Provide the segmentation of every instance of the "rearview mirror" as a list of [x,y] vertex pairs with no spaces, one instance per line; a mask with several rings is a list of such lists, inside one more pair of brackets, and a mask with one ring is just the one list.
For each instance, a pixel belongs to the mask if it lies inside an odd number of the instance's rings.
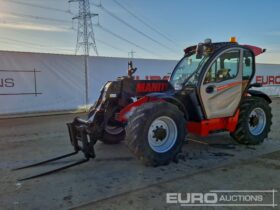
[[247,59],[246,57],[245,62],[246,67],[250,67],[251,65],[251,61],[248,57]]
[[203,43],[199,43],[197,46],[196,51],[196,59],[201,59],[202,58],[204,49],[203,50],[204,46],[203,48]]
[[260,83],[253,83],[249,85],[249,88],[255,87],[258,88],[262,87],[262,84]]

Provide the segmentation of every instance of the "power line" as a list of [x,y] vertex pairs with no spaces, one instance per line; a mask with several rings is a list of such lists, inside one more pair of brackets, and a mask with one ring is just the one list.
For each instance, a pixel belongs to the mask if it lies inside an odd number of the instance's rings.
[[175,50],[171,48],[158,41],[145,33],[141,31],[127,22],[120,18],[116,15],[110,11],[105,8],[102,4],[98,5],[96,4],[92,4],[95,6],[102,9],[105,12],[109,15],[117,20],[128,27],[133,30],[150,40],[165,48],[174,52],[175,52],[177,51],[173,51]]
[[18,44],[32,46],[32,48],[38,48],[36,49],[41,48],[39,49],[45,48],[49,48],[55,50],[69,51],[73,52],[73,50],[62,48],[56,48],[52,46],[49,46],[36,43],[30,42],[14,39],[9,38],[5,37],[0,37],[0,40],[4,40],[5,42],[3,43],[6,43],[6,41],[10,42],[17,43],[18,46]]
[[15,12],[11,12],[7,13],[9,14],[20,17],[29,18],[30,18],[38,20],[43,20],[57,22],[67,23],[71,23],[73,22],[61,19],[51,18],[39,16],[29,15],[19,13]]
[[118,0],[113,0],[116,4],[132,16],[147,27],[153,31],[167,40],[173,43],[173,39],[172,41],[169,37],[158,30],[153,26],[152,26],[145,21],[141,18],[136,15],[131,10],[127,8],[122,4],[117,1]]
[[125,50],[121,49],[106,42],[102,40],[98,39],[96,39],[98,42],[103,44],[104,45],[109,47],[118,51],[127,52]]
[[[71,52],[73,53],[74,51],[69,49],[61,48],[57,48],[53,46],[49,46],[36,43],[32,42],[25,41],[16,39],[14,39],[6,37],[0,37],[0,40],[4,40],[5,41],[4,44],[7,41],[12,42],[23,45],[32,46],[32,48],[38,49],[47,48],[55,49],[65,51]],[[104,45],[109,47],[118,51],[127,52],[123,49],[121,49],[100,39],[96,39],[96,40]]]
[[96,26],[105,32],[106,32],[119,39],[132,45],[140,49],[153,55],[158,56],[155,53],[133,42],[128,40],[125,38],[115,33],[99,24],[96,24]]
[[[25,44],[33,46],[41,47],[46,48],[54,48],[53,46],[45,45],[40,44],[26,41],[18,40],[17,39],[13,39],[6,37],[0,37],[0,39],[14,42],[19,43]],[[59,49],[73,52],[73,50],[62,48],[56,48]]]
[[133,59],[134,57],[134,55],[136,52],[132,50],[129,52],[128,53],[128,58],[129,58]]
[[24,2],[16,0],[2,0],[4,1],[16,4],[21,5],[37,8],[48,10],[59,12],[68,13],[68,14],[72,14],[70,10],[65,10],[52,7],[45,6],[37,4]]
[[[62,54],[73,55],[73,51],[71,51],[71,53],[66,50],[61,49],[44,49],[37,47],[33,47],[32,45],[31,49],[29,45],[29,47],[24,49],[25,50],[20,49],[16,49],[15,47],[19,47],[19,44],[17,43],[11,43],[1,42],[1,40],[0,39],[1,47],[0,51],[8,51],[23,52],[40,53],[58,54]],[[2,46],[6,44],[8,45],[8,49]],[[14,49],[11,49],[11,46],[14,46]],[[24,45],[20,45],[25,47],[27,47]]]
[[[52,49],[52,46],[50,46],[39,44],[32,42],[24,41],[16,39],[12,39],[7,37],[0,37],[0,39],[5,40],[11,41],[19,43],[22,43],[34,46],[43,47],[51,47]],[[65,48],[64,50],[66,50]]]
[[[106,46],[119,51],[126,52],[126,50],[120,48],[108,43],[109,42],[106,42],[103,40],[95,38],[95,40],[101,43]],[[78,29],[72,28],[72,30],[76,30]]]
[[[11,21],[10,20],[8,21],[1,18],[0,19],[0,24],[5,24],[3,25],[11,24],[21,26],[23,26],[21,25],[25,23],[29,24],[31,23],[29,22],[24,23],[26,22]],[[57,29],[62,30],[60,29],[67,30],[72,30],[72,27],[66,28],[68,27],[61,26],[57,27],[59,26],[56,26]],[[42,25],[42,26],[46,26],[50,27],[49,26],[54,28],[55,26],[51,25],[44,25],[46,24]],[[32,25],[29,26],[33,26],[33,22]],[[42,29],[44,29],[43,27]]]
[[[17,43],[34,47],[34,46],[42,48],[48,48],[60,50],[72,52],[73,54],[73,50],[62,48],[56,48],[52,46],[48,46],[32,42],[25,41],[16,39],[14,39],[6,37],[0,37],[0,41],[1,40]],[[126,51],[110,44],[100,39],[96,39],[96,40],[104,45],[105,45],[118,51],[126,52]]]

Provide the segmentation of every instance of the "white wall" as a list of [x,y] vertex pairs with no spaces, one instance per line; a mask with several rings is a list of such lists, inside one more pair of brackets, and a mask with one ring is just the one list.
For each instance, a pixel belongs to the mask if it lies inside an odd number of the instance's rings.
[[264,86],[261,88],[257,88],[257,90],[260,90],[269,95],[274,96],[280,96],[280,65],[270,64],[257,64],[256,69],[256,74],[253,81],[254,82],[260,83]]
[[[84,101],[84,81],[82,65],[80,57],[70,56],[43,54],[22,53],[0,52],[0,97],[1,104],[0,109],[0,114],[31,112],[36,112],[72,109],[82,105]],[[25,71],[35,70],[39,72],[36,73],[37,92],[42,94],[37,95],[33,94],[28,95],[27,93],[35,93],[34,73]],[[3,81],[13,79],[13,85],[7,84]],[[2,70],[7,70],[11,72],[3,72]]]
[[[128,67],[128,58],[119,58],[97,57],[91,57],[89,60],[89,89],[90,101],[93,102],[97,99],[99,95],[99,91],[106,81],[115,80],[117,77],[126,75]],[[148,76],[160,76],[162,77],[168,73],[172,71],[177,62],[178,61],[159,60],[137,59],[133,59],[134,64],[138,70],[134,75],[140,79],[144,79]]]
[[[0,110],[0,115],[20,113],[57,111],[77,109],[85,104],[85,80],[83,58],[79,56],[59,55],[31,53],[9,52],[2,51],[0,54],[0,99],[1,103]],[[99,95],[100,89],[105,82],[109,80],[115,80],[115,78],[126,74],[128,58],[89,57],[89,94],[90,102],[93,103]],[[134,59],[134,64],[139,68],[136,74],[141,79],[147,79],[146,76],[158,76],[162,77],[172,71],[177,61],[167,60]],[[255,81],[264,83],[265,87],[261,88],[262,90],[270,95],[280,95],[280,65],[258,64]],[[35,78],[36,78],[36,87],[37,91],[35,91]],[[34,68],[36,72],[36,77],[34,75]]]

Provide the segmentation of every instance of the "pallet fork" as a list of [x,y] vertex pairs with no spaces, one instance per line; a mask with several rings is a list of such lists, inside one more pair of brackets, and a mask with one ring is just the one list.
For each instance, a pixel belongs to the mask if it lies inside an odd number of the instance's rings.
[[73,122],[71,123],[67,123],[68,131],[69,131],[70,141],[74,148],[74,152],[63,155],[53,158],[36,163],[24,166],[17,168],[11,170],[15,171],[30,168],[46,164],[55,161],[59,160],[76,155],[81,151],[84,154],[85,158],[76,162],[45,172],[35,175],[20,179],[17,181],[24,181],[44,176],[60,171],[64,170],[68,168],[88,162],[90,159],[94,159],[95,155],[94,146],[97,140],[93,140],[93,138],[89,138],[90,133],[89,133],[87,128],[91,125],[91,123],[80,118],[75,118]]

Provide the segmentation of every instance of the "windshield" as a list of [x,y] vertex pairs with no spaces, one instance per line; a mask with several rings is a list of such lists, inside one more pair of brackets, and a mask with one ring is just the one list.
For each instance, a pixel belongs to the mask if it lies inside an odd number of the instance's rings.
[[176,90],[181,90],[184,85],[196,85],[198,81],[198,78],[202,65],[207,61],[208,57],[202,56],[201,58],[197,59],[195,53],[192,54],[184,57],[179,63],[174,70],[174,71],[170,80],[170,82],[175,89]]

